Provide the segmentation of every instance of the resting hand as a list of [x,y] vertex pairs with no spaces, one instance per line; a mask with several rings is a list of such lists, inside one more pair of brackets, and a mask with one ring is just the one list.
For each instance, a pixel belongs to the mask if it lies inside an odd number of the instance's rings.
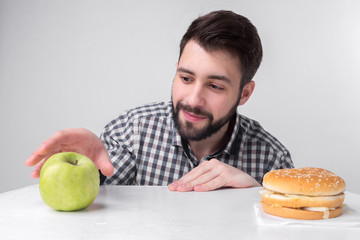
[[37,149],[25,162],[25,166],[36,166],[30,176],[34,178],[39,178],[41,168],[47,159],[51,156],[56,153],[63,152],[76,152],[84,155],[90,158],[101,171],[104,175],[109,176],[113,175],[114,170],[106,149],[102,142],[95,134],[90,131],[86,129],[81,128],[73,129],[70,128],[68,129],[58,131],[48,139],[41,144]]
[[219,161],[216,159],[210,159],[212,160],[203,162],[198,166],[178,180],[168,186],[169,190],[174,191],[179,191],[183,192],[190,191],[209,191],[224,187],[244,188],[246,187],[261,186],[254,178],[239,169]]

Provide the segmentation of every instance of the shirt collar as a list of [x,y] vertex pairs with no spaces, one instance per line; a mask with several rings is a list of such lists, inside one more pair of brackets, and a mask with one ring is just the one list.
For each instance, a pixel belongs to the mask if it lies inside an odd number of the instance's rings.
[[173,115],[172,111],[169,111],[169,115],[168,119],[170,128],[171,139],[173,147],[174,146],[182,146],[182,142],[181,137],[178,132],[175,126],[174,120],[173,119]]
[[234,124],[232,133],[230,139],[224,149],[224,153],[225,152],[228,154],[230,154],[231,149],[234,143],[237,138],[238,133],[240,128],[241,115],[237,113],[236,114],[235,124]]
[[175,126],[174,127],[174,123],[172,120],[171,124],[172,122],[171,126],[172,138],[172,145],[177,146],[182,146],[182,142],[181,137],[178,132]]

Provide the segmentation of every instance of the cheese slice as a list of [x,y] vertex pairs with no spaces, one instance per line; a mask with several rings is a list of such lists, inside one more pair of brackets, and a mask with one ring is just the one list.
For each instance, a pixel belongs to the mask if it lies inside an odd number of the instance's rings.
[[329,219],[330,214],[330,210],[335,210],[335,208],[319,207],[306,207],[302,208],[302,209],[310,211],[317,211],[322,212],[324,213],[322,218],[325,219]]

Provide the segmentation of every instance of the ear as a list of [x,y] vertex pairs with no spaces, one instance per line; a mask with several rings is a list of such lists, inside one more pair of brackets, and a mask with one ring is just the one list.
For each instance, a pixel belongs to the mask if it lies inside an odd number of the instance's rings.
[[244,105],[248,100],[252,94],[254,90],[255,86],[255,82],[254,81],[250,81],[250,82],[246,84],[243,88],[241,95],[241,98],[238,104],[238,106]]

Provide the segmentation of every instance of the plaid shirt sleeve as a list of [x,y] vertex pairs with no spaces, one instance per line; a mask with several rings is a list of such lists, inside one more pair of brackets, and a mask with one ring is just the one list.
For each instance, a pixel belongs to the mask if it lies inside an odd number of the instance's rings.
[[241,142],[242,155],[243,163],[246,167],[243,166],[243,170],[256,179],[261,185],[264,175],[268,172],[276,169],[293,168],[294,166],[290,153],[287,149],[278,139],[262,128],[262,127],[258,122],[245,117],[241,115],[241,120],[244,127],[241,131],[239,142]]
[[108,151],[109,156],[112,161],[114,168],[117,169],[112,177],[106,178],[105,183],[106,184],[131,185],[136,177],[136,172],[135,157],[132,151],[135,143],[133,131],[132,122],[128,120],[128,115],[123,114],[106,125],[106,126],[100,137]]

